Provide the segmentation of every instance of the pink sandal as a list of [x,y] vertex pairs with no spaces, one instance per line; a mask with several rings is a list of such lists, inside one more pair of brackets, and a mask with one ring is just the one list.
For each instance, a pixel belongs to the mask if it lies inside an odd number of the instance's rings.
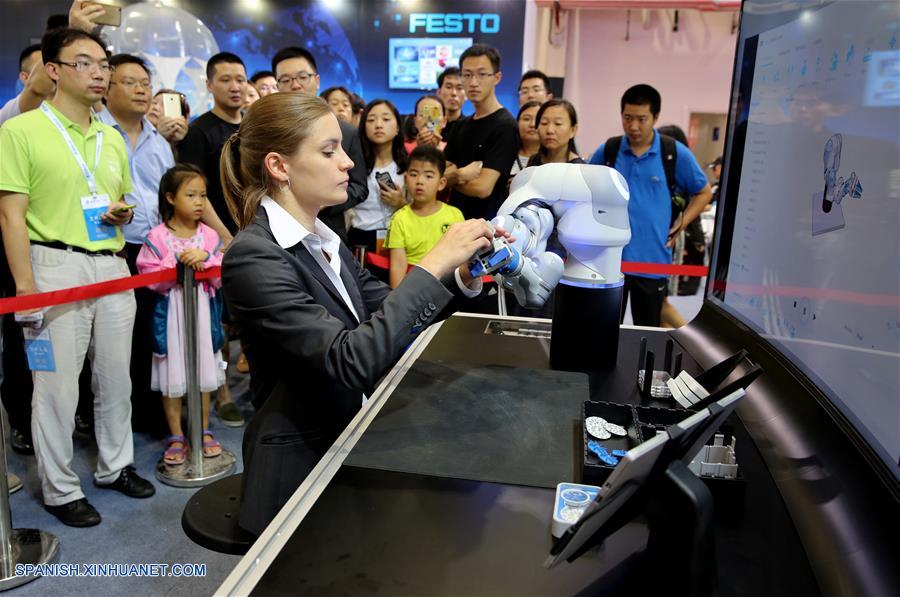
[[222,446],[214,437],[212,433],[208,430],[204,430],[203,435],[204,439],[203,444],[203,453],[204,457],[211,458],[219,456],[222,451]]
[[[164,453],[164,462],[168,465],[180,465],[185,462],[187,451],[187,443],[185,437],[182,435],[174,435],[167,438],[167,447]],[[180,447],[175,446],[180,443]]]

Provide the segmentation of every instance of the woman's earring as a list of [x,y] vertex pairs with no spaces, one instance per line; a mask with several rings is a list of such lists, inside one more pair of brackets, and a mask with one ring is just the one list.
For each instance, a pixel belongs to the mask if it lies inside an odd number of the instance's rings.
[[289,191],[291,188],[291,183],[289,178],[285,180],[285,185]]

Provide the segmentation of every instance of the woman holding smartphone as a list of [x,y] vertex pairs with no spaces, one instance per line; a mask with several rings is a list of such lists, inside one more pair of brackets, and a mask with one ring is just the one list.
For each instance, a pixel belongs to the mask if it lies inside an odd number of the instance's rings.
[[237,133],[225,143],[221,156],[223,190],[230,210],[240,230],[225,256],[222,269],[223,287],[232,321],[244,343],[250,366],[256,413],[248,425],[244,439],[244,471],[240,526],[259,535],[373,392],[376,384],[424,328],[450,314],[467,298],[479,295],[482,283],[471,278],[465,265],[475,253],[488,248],[495,233],[483,219],[453,224],[437,244],[393,291],[359,266],[337,236],[316,217],[321,209],[347,201],[348,173],[353,164],[341,147],[341,127],[323,100],[306,94],[280,93],[263,97],[250,108]]
[[177,159],[177,146],[186,136],[188,129],[188,120],[190,116],[190,107],[184,95],[172,89],[161,89],[154,95],[147,118],[157,130],[170,144]]
[[396,108],[389,100],[375,99],[366,106],[360,120],[359,132],[367,173],[368,196],[364,201],[353,208],[348,231],[348,240],[351,247],[361,246],[372,252],[378,252],[382,248],[393,213],[406,203],[402,185],[408,157],[400,133],[400,117]]

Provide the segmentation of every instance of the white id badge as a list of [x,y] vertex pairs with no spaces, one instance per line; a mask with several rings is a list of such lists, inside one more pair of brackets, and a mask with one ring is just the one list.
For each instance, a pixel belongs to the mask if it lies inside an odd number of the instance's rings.
[[42,330],[30,328],[22,328],[28,364],[31,371],[55,372],[55,364],[52,345],[48,328]]
[[89,238],[92,242],[105,240],[116,237],[116,227],[102,220],[101,216],[107,212],[110,204],[110,197],[106,194],[87,195],[80,199],[82,207]]

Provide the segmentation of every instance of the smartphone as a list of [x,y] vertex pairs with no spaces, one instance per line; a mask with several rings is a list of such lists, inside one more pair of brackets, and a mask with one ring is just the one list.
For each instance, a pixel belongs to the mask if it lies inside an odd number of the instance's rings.
[[112,213],[116,214],[123,213],[126,211],[136,208],[136,204],[126,204],[124,207],[118,208],[112,210]]
[[423,106],[426,116],[425,128],[434,134],[440,137],[441,133],[443,115],[440,106]]
[[180,95],[175,93],[162,93],[162,100],[163,116],[177,118],[182,116],[182,108]]
[[82,7],[89,4],[92,4],[100,6],[104,8],[105,12],[95,18],[93,22],[99,25],[103,25],[113,27],[117,27],[121,25],[121,18],[122,8],[114,5],[97,2],[82,2]]
[[375,176],[376,182],[381,183],[390,188],[396,190],[397,188],[390,175],[388,172],[377,172]]
[[98,5],[104,8],[105,12],[97,17],[93,22],[99,25],[103,25],[113,27],[119,27],[121,24],[121,18],[122,8],[114,5],[97,2],[82,2],[81,6],[83,7],[87,4],[93,4]]
[[15,313],[14,318],[15,322],[25,327],[40,328],[43,321],[44,311],[38,311],[30,314],[23,314]]

